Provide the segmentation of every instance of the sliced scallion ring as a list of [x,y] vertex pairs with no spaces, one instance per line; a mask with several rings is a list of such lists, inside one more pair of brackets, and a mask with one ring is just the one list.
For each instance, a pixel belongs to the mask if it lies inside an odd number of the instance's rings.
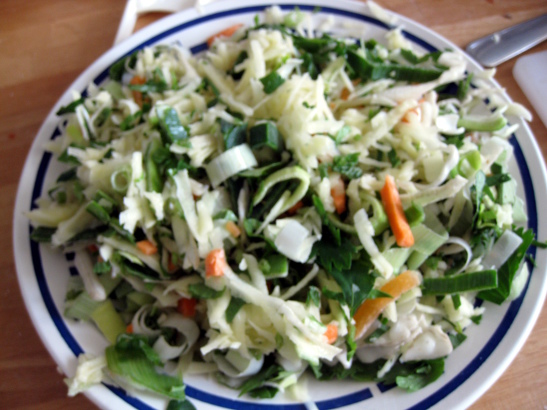
[[258,164],[250,147],[246,144],[241,144],[230,149],[224,152],[212,160],[209,164],[205,165],[205,169],[212,184],[215,188],[223,182],[232,177],[240,172],[258,165]]

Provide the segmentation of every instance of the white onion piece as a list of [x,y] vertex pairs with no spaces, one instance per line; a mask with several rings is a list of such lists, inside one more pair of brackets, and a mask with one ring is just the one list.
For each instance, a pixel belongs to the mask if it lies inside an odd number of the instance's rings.
[[219,370],[228,376],[234,378],[239,378],[253,375],[259,372],[262,367],[264,359],[262,355],[260,359],[243,357],[238,351],[233,350],[229,350],[226,356],[217,355],[213,355],[213,360],[217,363]]
[[139,334],[149,336],[156,336],[161,333],[159,329],[152,329],[146,325],[146,318],[147,316],[153,308],[152,305],[143,305],[134,315],[131,323],[135,334]]
[[258,164],[250,147],[246,144],[241,144],[230,149],[224,152],[215,158],[205,166],[206,172],[214,188],[215,188],[227,179],[245,170],[258,165]]
[[297,262],[303,263],[307,261],[311,252],[314,241],[315,242],[316,238],[310,235],[310,233],[303,225],[296,221],[291,220],[284,226],[277,236],[274,242],[279,252],[286,256],[290,259]]
[[487,269],[499,269],[515,251],[519,247],[522,242],[522,238],[510,230],[506,230],[495,243],[492,248],[482,260],[482,265]]
[[466,262],[463,267],[459,269],[456,273],[460,273],[466,269],[471,261],[472,257],[472,250],[470,246],[467,242],[460,238],[456,237],[449,237],[446,241],[442,249],[442,253],[446,255],[450,255],[460,253],[462,248],[464,249],[467,255]]
[[153,346],[154,349],[158,354],[163,362],[177,357],[187,352],[196,342],[199,337],[199,329],[196,323],[190,319],[177,314],[171,314],[163,321],[161,321],[160,326],[166,328],[164,327],[174,328],[183,336],[183,340],[181,344],[177,346],[173,346],[168,343],[162,335],[156,341]]

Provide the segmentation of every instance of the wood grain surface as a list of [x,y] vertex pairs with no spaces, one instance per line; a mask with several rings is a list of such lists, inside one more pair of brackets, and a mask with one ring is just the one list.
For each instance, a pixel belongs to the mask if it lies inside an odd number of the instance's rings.
[[[123,0],[1,0],[0,5],[0,184],[2,191],[0,197],[0,317],[0,409],[95,409],[94,405],[83,395],[70,399],[66,397],[66,388],[54,362],[47,352],[32,325],[20,294],[13,258],[12,219],[15,195],[25,158],[38,129],[53,105],[80,73],[97,58],[111,47],[125,4]],[[462,48],[472,40],[547,12],[547,1],[543,0],[422,0],[376,0],[381,5],[426,25]],[[545,309],[520,353],[500,379],[470,408],[474,410],[497,409],[547,409],[547,313]],[[512,76],[515,59],[499,66],[496,78],[513,99],[522,103],[535,113]],[[535,116],[530,125],[545,157],[547,153],[547,129]],[[159,18],[161,14],[141,16],[137,24],[137,29]],[[531,53],[547,49],[546,42],[527,52]]]

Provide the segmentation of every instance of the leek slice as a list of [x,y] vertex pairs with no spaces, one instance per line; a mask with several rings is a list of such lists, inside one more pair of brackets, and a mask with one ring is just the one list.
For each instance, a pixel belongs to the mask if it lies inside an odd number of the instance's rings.
[[213,187],[215,188],[228,179],[232,177],[240,172],[248,169],[257,166],[258,164],[250,147],[246,144],[240,144],[224,152],[205,165],[205,169]]
[[458,127],[462,127],[469,131],[496,131],[501,129],[507,124],[507,120],[504,116],[499,113],[495,113],[488,116],[475,116],[471,115],[465,116],[459,119],[458,124],[457,122]]
[[268,121],[264,123],[258,124],[251,128],[249,134],[251,148],[258,149],[264,147],[269,147],[276,151],[278,151],[281,147],[281,141],[282,141],[277,128],[273,123]]
[[[89,320],[93,312],[102,302],[91,299],[88,293],[82,292],[75,298],[67,303],[64,313],[65,317],[78,320]],[[113,278],[109,275],[101,275],[98,279],[104,289],[105,293],[107,296],[119,285],[122,280],[122,278],[118,276]]]
[[90,316],[93,321],[106,338],[111,344],[115,343],[119,335],[125,332],[126,326],[118,312],[114,308],[110,299],[107,299],[94,309]]
[[476,291],[490,289],[497,287],[497,272],[494,270],[485,270],[483,271],[475,272],[438,278],[425,278],[422,283],[422,289],[423,295],[438,295],[455,294],[465,292]]
[[420,267],[426,259],[448,240],[448,233],[440,221],[430,212],[426,212],[425,223],[411,228],[414,236],[415,242],[412,248],[413,251],[408,260],[407,265],[409,269],[414,270]]
[[272,208],[262,224],[257,231],[258,234],[268,224],[281,214],[289,209],[302,199],[307,192],[310,184],[310,175],[303,169],[298,166],[292,166],[275,172],[262,181],[252,200],[252,205],[255,206],[262,201],[270,189],[278,183],[292,179],[297,179],[301,181],[294,192],[285,191],[280,198]]

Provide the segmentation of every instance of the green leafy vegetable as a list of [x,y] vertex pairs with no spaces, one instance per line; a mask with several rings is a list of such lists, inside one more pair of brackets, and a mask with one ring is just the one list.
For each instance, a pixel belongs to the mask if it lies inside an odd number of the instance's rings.
[[120,376],[135,384],[174,399],[183,401],[185,398],[184,385],[181,379],[159,373],[155,368],[162,365],[160,358],[148,343],[147,339],[143,336],[122,334],[115,345],[109,346],[106,350],[106,359],[109,370],[116,375]]
[[346,155],[334,157],[332,166],[332,170],[346,176],[350,179],[355,179],[361,177],[363,172],[359,165],[358,158],[359,160],[359,153],[354,153]]

